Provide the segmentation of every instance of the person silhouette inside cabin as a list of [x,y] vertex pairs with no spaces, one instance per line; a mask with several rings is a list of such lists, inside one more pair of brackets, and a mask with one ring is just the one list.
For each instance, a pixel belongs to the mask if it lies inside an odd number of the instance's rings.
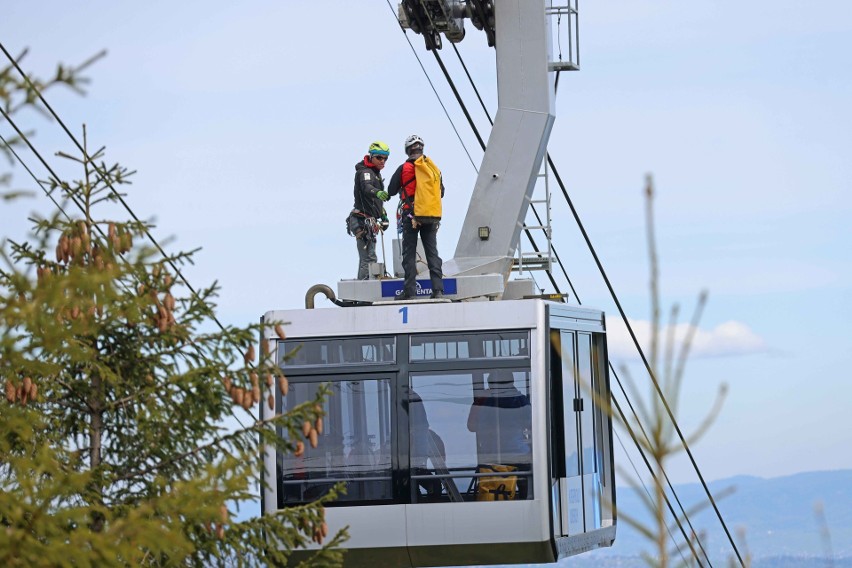
[[[409,386],[407,403],[410,427],[410,433],[409,442],[410,446],[411,474],[415,476],[433,475],[436,471],[447,474],[445,461],[446,457],[446,450],[443,441],[430,427],[423,399]],[[421,487],[426,494],[419,493],[421,501],[434,501],[440,498],[442,493],[442,484],[440,479],[434,477],[430,479],[423,478],[413,482],[415,492],[419,492]],[[428,468],[427,460],[432,463],[434,472]]]
[[[514,384],[514,377],[511,371],[501,369],[490,372],[487,378],[488,387],[475,397],[468,416],[467,427],[469,431],[476,433],[476,437],[479,471],[498,472],[529,471],[531,463],[531,407],[529,397],[517,389]],[[517,487],[512,487],[511,498],[526,499],[527,478],[523,476],[505,478],[517,481]],[[480,483],[480,491],[484,483],[484,477]],[[498,486],[500,478],[495,478]]]

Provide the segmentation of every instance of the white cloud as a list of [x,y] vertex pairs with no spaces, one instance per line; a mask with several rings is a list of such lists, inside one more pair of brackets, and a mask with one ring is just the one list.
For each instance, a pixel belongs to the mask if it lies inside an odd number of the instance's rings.
[[[674,335],[677,348],[681,347],[688,334],[694,331],[690,353],[691,357],[706,357],[735,356],[763,352],[767,350],[766,342],[746,324],[732,320],[720,324],[711,329],[699,328],[693,331],[693,325],[686,323],[675,324]],[[607,324],[609,352],[611,356],[625,358],[638,358],[637,352],[625,326],[620,319],[608,318]],[[647,350],[650,343],[651,322],[643,320],[629,320],[631,325],[643,350]],[[669,333],[669,329],[663,328],[660,337],[662,351]]]

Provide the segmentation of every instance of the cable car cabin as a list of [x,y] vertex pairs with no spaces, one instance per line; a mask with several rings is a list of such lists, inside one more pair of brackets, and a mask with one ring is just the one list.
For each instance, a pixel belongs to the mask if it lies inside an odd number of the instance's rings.
[[325,402],[324,430],[317,449],[308,448],[300,458],[267,450],[264,456],[268,486],[262,497],[265,512],[313,501],[341,481],[347,489],[325,512],[331,532],[348,526],[351,537],[345,544],[347,566],[440,566],[503,563],[544,563],[613,543],[615,535],[613,455],[610,418],[597,402],[610,400],[603,312],[533,299],[495,302],[432,303],[268,312],[263,320],[289,322],[287,339],[281,342],[270,328],[264,337],[277,345],[277,357],[291,384],[286,398],[277,393],[278,413],[312,399],[321,383],[329,383],[333,394]]

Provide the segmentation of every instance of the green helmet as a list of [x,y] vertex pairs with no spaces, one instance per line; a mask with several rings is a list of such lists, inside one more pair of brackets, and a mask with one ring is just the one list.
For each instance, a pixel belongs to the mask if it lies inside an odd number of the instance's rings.
[[381,141],[375,141],[370,145],[368,153],[371,155],[376,155],[389,156],[389,146]]

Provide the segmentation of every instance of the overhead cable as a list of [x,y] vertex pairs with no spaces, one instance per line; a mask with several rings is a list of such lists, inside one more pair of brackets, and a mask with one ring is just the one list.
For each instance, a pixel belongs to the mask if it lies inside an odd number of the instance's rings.
[[436,89],[411,41],[393,9],[390,0],[386,0],[387,4],[407,41],[411,50],[418,62],[431,88],[444,112],[464,151],[474,169],[478,174],[478,169],[456,127],[448,111]]
[[[483,150],[486,150],[486,145],[465,104],[458,91],[437,50],[432,49],[432,52],[455,96],[470,126]],[[535,252],[540,253],[541,251],[538,246],[529,229],[525,226],[523,229]],[[545,271],[548,277],[557,294],[561,294],[561,291],[556,281],[550,271]],[[543,224],[533,204],[529,203],[540,225],[544,225]],[[554,248],[554,254],[561,265],[561,260],[560,260]]]
[[[0,41],[0,49],[23,78],[29,87],[73,142],[86,160],[92,163],[96,171],[103,176],[103,181],[117,200],[140,226],[149,240],[160,253],[199,304],[205,308],[209,317],[215,322],[221,331],[225,332],[225,328],[208,304],[203,300],[177,266],[147,229],[120,194],[97,165],[92,160],[88,153],[43,96],[41,92],[22,69]],[[13,127],[59,184],[61,180],[47,163],[35,149],[24,134],[14,123],[9,115],[0,108],[4,117]],[[245,427],[232,409],[233,416],[244,430]],[[85,213],[85,208],[71,196],[76,205]],[[253,412],[249,410],[245,410],[253,420],[257,420]],[[103,233],[98,227],[100,234],[104,237]]]
[[[547,157],[549,165],[550,165],[566,199],[571,207],[575,217],[586,239],[587,244],[596,260],[601,271],[610,288],[610,291],[618,306],[623,318],[626,323],[626,317],[621,309],[620,304],[617,299],[614,292],[609,284],[608,279],[603,271],[603,267],[599,262],[589,239],[579,220],[579,218],[574,209],[561,178],[556,170],[552,159],[548,153]],[[485,147],[484,143],[469,113],[466,108],[466,106],[454,85],[453,81],[444,65],[440,56],[434,48],[432,51],[450,86],[456,97],[459,104],[462,108],[465,115],[478,140],[484,149]],[[664,405],[669,412],[669,416],[680,436],[681,440],[685,447],[688,446],[684,437],[683,437],[675,418],[671,412],[667,402],[659,386],[657,384],[657,391],[659,396],[663,398]],[[719,519],[728,535],[732,545],[738,557],[742,561],[734,543],[732,539],[730,539],[730,534],[718,510],[706,484],[704,484],[708,496],[717,512]],[[490,115],[485,107],[481,97],[478,95],[478,91],[474,84],[474,89],[481,104],[482,104],[487,116],[492,124],[493,125]],[[457,49],[454,49],[456,53],[463,65],[469,79],[473,84],[473,81],[467,69],[466,65],[463,64],[463,60]],[[559,289],[558,286],[553,278],[553,276],[550,271],[547,271],[548,276],[558,293]],[[693,460],[693,464],[699,477],[703,481],[703,477],[698,469],[697,464]],[[539,251],[527,229],[527,235],[537,252]],[[558,262],[564,273],[565,269],[557,255]],[[541,224],[541,220],[533,206],[534,213]],[[643,360],[645,360],[644,353],[643,354],[637,342],[637,346],[640,350]],[[656,383],[656,379],[651,372],[652,380]],[[689,453],[691,457],[691,453],[688,448],[686,448],[688,453]],[[670,483],[671,490],[674,492],[674,490]],[[678,519],[677,515],[675,515],[676,522]],[[685,517],[686,515],[685,510],[683,512]],[[556,256],[556,252],[554,248],[554,253]],[[567,273],[565,273],[566,279],[567,279]],[[571,283],[571,287],[573,291],[573,286]],[[650,371],[650,367],[648,366],[648,370]],[[681,510],[683,510],[682,505],[681,506]],[[576,296],[576,290],[575,292],[575,298]],[[689,541],[688,537],[686,541]],[[570,278],[569,283],[570,285]]]
[[[459,51],[453,43],[452,45],[453,49],[461,65],[464,70],[470,84],[490,125],[493,126],[493,120],[468,69]],[[551,248],[558,265],[571,290],[575,297],[577,297],[577,293],[554,244],[551,241]],[[534,204],[530,203],[530,207],[540,227],[544,225],[540,216]],[[527,230],[527,235],[536,253],[539,249]],[[553,282],[558,294],[559,290],[551,276],[551,282]],[[548,269],[548,274],[550,277],[550,272]],[[476,128],[471,124],[472,128]]]
[[[16,151],[10,142],[0,134],[0,140],[8,149],[25,170],[43,190],[45,194],[54,204],[59,211],[65,216],[66,220],[71,221],[70,217],[59,203],[53,196],[51,191],[47,190],[43,185],[42,181],[38,179],[31,169],[27,165]],[[8,121],[8,116],[0,106],[0,111]],[[24,140],[28,143],[30,141]],[[13,127],[17,130],[16,126]]]
[[547,159],[580,231],[604,281],[637,350],[654,387],[679,438],[688,456],[692,466],[716,515],[741,566],[746,566],[736,544],[698,465],[696,460],[652,369],[620,302],[583,224],[549,153]]
[[[673,425],[707,496],[726,535],[728,540],[742,566],[746,566],[740,553],[708,487],[680,428],[641,347],[610,282],[587,233],[582,223],[552,158],[548,152],[546,157],[566,201],[570,208],[579,228],[601,274],[625,324],[656,390],[661,399]],[[678,368],[682,370],[684,363],[685,354],[682,353]],[[560,71],[557,72],[554,90],[558,90]],[[674,489],[669,481],[668,484],[674,494]],[[697,328],[697,316],[693,326]],[[610,368],[615,372],[610,362]]]
[[[469,124],[482,149],[485,150],[486,145],[468,110],[436,49],[431,50],[437,61]],[[429,83],[439,100],[451,125],[458,136],[458,132],[447,110],[434,87],[433,83],[421,61],[397,15],[393,10],[389,0],[386,0],[387,4],[407,41]],[[524,231],[536,254],[541,252],[530,232],[525,226]],[[558,285],[548,270],[547,275],[551,282],[557,293],[562,293]],[[464,147],[474,169],[478,173],[479,171],[470,156],[464,143],[462,141],[462,146]],[[536,216],[541,226],[541,220],[536,211]],[[534,211],[535,212],[534,206],[530,204]]]
[[[664,491],[662,495],[669,511],[680,530],[685,542],[688,544],[699,567],[703,566],[692,544],[691,539],[687,536],[671,503],[666,493]],[[634,464],[616,431],[615,433],[623,450],[647,494],[650,500],[649,502],[653,504],[653,499],[650,492],[638,472]],[[631,438],[635,442],[637,438],[629,424],[625,415],[615,397],[611,398]],[[645,453],[639,446],[639,452],[657,487],[661,486],[660,481],[654,471],[652,466]],[[680,546],[672,533],[668,523],[665,527],[670,539],[674,544],[685,565],[687,564]],[[708,557],[708,567],[713,568],[710,563]],[[693,535],[697,534],[693,531]]]

